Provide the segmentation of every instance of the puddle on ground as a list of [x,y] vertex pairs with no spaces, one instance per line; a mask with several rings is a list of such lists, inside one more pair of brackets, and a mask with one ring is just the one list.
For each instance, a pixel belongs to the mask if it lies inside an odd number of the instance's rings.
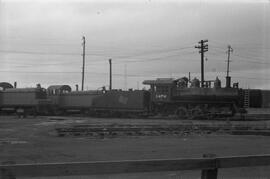
[[10,128],[1,129],[0,127],[0,132],[12,132],[16,130],[13,129],[8,129]]
[[25,141],[24,141],[16,139],[0,139],[0,145],[4,145],[9,144],[13,145],[14,144],[25,144],[29,142]]
[[60,119],[54,120],[55,119],[50,119],[50,120],[42,122],[35,124],[33,125],[42,126],[47,126],[59,124],[70,124],[74,123],[75,124],[80,123],[84,123],[88,121],[85,119],[66,119],[58,120]]

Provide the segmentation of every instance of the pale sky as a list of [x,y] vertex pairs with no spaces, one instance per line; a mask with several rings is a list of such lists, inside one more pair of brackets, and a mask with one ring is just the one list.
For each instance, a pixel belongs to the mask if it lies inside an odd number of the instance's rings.
[[81,85],[82,51],[82,36],[86,36],[86,66],[85,85],[86,89],[96,89],[102,86],[108,86],[109,80],[109,57],[113,62],[113,88],[143,88],[142,80],[173,77],[178,78],[185,76],[190,72],[192,77],[200,78],[200,55],[195,47],[201,39],[208,39],[209,50],[205,55],[208,59],[205,63],[205,80],[215,79],[217,75],[223,82],[226,74],[227,46],[231,45],[234,51],[231,56],[230,73],[233,82],[239,82],[242,88],[259,88],[270,89],[270,6],[270,1],[217,1],[179,1],[134,0],[124,1],[94,0],[90,1],[32,0],[0,0],[0,81],[12,82],[17,81],[19,87],[29,87],[39,83],[44,87],[56,84],[64,84],[71,85],[74,90],[75,83]]

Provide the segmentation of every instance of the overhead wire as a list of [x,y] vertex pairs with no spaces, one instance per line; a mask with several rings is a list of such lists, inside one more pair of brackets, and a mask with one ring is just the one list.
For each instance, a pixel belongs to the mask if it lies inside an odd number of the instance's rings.
[[[237,54],[234,53],[232,56],[234,56],[242,58],[243,59],[237,59],[240,60],[244,61],[248,63],[261,64],[270,64],[269,62],[262,62],[261,59],[251,58],[253,57],[244,56]],[[247,59],[252,59],[250,60],[245,60]],[[257,61],[254,61],[255,60]]]
[[36,52],[32,51],[16,50],[0,50],[0,53],[10,53],[21,54],[25,54],[40,55],[69,55],[76,56],[79,54],[75,53],[65,53],[61,52],[63,53],[51,52]]
[[[263,59],[251,57],[252,56],[240,55],[238,54],[240,53],[235,52],[230,55],[233,57],[237,57],[237,60],[235,60],[236,62],[239,61],[247,63],[263,64],[270,64],[269,62],[264,62]],[[216,55],[218,55],[218,53],[224,53],[225,55],[225,52],[223,52],[217,49],[215,49],[213,50],[217,52],[216,53],[210,52],[208,52],[208,53]],[[248,60],[249,59],[251,60]]]
[[[26,73],[31,74],[47,74],[45,75],[52,74],[81,74],[81,72],[77,71],[48,71],[50,72],[44,71],[21,71],[5,70],[0,70],[0,73],[7,73],[5,72],[12,73],[23,73],[28,74]],[[130,77],[143,77],[156,76],[158,75],[154,75],[144,74],[146,75],[140,74],[141,75],[135,74],[126,74],[114,73],[113,76],[124,76],[126,75]],[[84,72],[87,74],[104,75],[108,75],[108,73],[98,72]]]
[[[82,54],[76,53],[67,53],[43,52],[24,51],[10,50],[0,50],[0,53],[20,53],[24,54],[41,55],[67,55],[78,56]],[[129,61],[126,59],[134,58],[138,56],[148,55],[152,55],[153,51],[147,54],[148,53],[146,53],[134,55],[122,56],[114,56],[118,62],[119,61],[122,59],[125,59],[125,62]],[[192,47],[184,47],[177,49],[178,48],[173,49],[169,49],[156,51],[156,53],[158,52],[161,53],[167,53],[176,52],[180,50],[183,50],[191,48]],[[100,56],[104,56],[103,54],[95,54],[91,53],[93,54],[88,54],[86,55]],[[102,60],[91,60],[91,62],[99,62]],[[143,58],[142,62],[143,61],[147,61],[147,58]],[[61,64],[66,64],[66,62],[62,63],[58,63]],[[153,58],[148,59],[151,60],[153,60]],[[134,62],[134,60],[130,60],[133,62]],[[52,64],[47,64],[50,65],[54,65]],[[107,57],[109,57],[110,56],[105,56]],[[156,54],[154,54],[154,55],[158,55]],[[67,62],[70,63],[72,62]],[[45,63],[44,65],[46,65]]]
[[[149,52],[139,53],[131,55],[121,56],[114,56],[115,60],[114,64],[132,63],[143,62],[148,62],[155,61],[164,60],[164,58],[167,58],[179,56],[186,54],[190,54],[197,53],[197,51],[196,51],[183,52],[183,50],[194,48],[195,47],[188,46],[186,47],[168,49],[154,50]],[[79,56],[82,54],[78,53],[73,53],[67,52],[69,53],[61,52],[41,52],[13,50],[0,50],[0,53],[13,53],[18,54],[18,53],[22,54],[41,55],[52,55]],[[235,57],[240,57],[235,61],[240,61],[249,63],[264,64],[270,64],[270,63],[258,61],[259,59],[248,56],[245,55],[245,56],[233,53],[232,55]],[[82,72],[66,71],[11,71],[0,71],[1,72],[24,73],[76,73],[80,73]],[[70,62],[48,63],[43,63],[45,64],[39,63],[19,63],[22,65],[28,65],[33,66],[38,65],[42,66],[51,65],[56,65],[73,64],[78,63],[81,61],[77,61],[75,62]],[[207,52],[213,55],[219,55],[226,54],[225,48],[223,52],[223,48],[218,46],[213,46],[213,48],[215,52]],[[106,57],[110,57],[103,54],[94,53],[90,53],[86,55],[88,55]],[[86,72],[86,73],[104,75],[108,73],[90,72]],[[164,55],[161,57],[142,57],[149,55]],[[126,76],[130,76],[139,77],[142,75],[134,75],[130,74]],[[100,60],[91,60],[91,62],[98,62],[102,60]],[[118,76],[122,76],[125,74],[114,74],[114,75]],[[169,59],[172,60],[178,60],[178,58],[173,58],[175,59]],[[247,59],[253,59],[251,60],[245,60]],[[176,53],[174,54],[169,54],[171,53]],[[13,64],[17,64],[15,63],[13,62]],[[90,64],[88,65],[92,65],[94,64]]]
[[235,78],[245,79],[256,80],[270,80],[270,78],[259,78],[253,77],[239,76],[232,76]]

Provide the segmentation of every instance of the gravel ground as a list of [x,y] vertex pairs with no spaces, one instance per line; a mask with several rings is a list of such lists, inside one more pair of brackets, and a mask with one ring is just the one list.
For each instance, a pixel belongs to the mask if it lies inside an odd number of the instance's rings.
[[[162,120],[122,119],[106,119],[71,117],[44,117],[20,119],[10,116],[0,116],[0,162],[4,164],[11,163],[38,163],[96,161],[145,159],[180,158],[200,157],[205,153],[212,153],[218,156],[251,155],[266,154],[270,154],[270,137],[264,136],[239,136],[224,134],[217,134],[213,133],[205,135],[197,134],[192,134],[177,136],[125,136],[114,138],[99,138],[95,139],[86,137],[57,137],[55,134],[55,127],[69,126],[76,124],[148,124],[164,124],[168,125],[185,124],[233,125],[254,126],[268,128],[270,121],[257,121],[242,122],[236,121],[232,122],[224,121],[192,121]],[[181,172],[164,172],[154,173],[132,174],[110,175],[92,176],[92,178],[199,178],[201,172],[197,171],[185,171]],[[268,167],[262,167],[258,168],[244,168],[220,170],[219,174],[225,178],[270,178],[270,171]],[[88,176],[83,176],[80,178],[91,178]],[[79,177],[70,177],[74,179]]]

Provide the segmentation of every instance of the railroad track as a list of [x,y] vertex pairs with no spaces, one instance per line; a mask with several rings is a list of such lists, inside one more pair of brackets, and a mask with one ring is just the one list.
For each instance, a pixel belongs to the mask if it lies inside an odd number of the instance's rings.
[[199,134],[222,133],[226,133],[236,135],[265,135],[270,136],[270,129],[260,128],[255,128],[251,126],[242,126],[220,125],[204,125],[184,124],[179,125],[77,125],[66,127],[60,127],[55,129],[58,137],[62,137],[67,136],[74,136],[103,137],[131,136],[146,136],[169,135],[180,135]]
[[208,133],[216,132],[222,130],[228,131],[232,129],[227,126],[219,127],[221,126],[213,126],[201,125],[184,124],[180,125],[77,125],[66,127],[56,128],[57,135],[61,137],[66,136],[84,136],[103,137],[126,136],[144,136],[167,135],[187,135],[193,133],[201,134],[202,133]]
[[155,135],[169,135],[167,134],[173,135],[171,134],[178,135],[184,135],[193,131],[193,132],[197,130],[197,129],[190,125],[179,125],[169,126],[147,125],[125,125],[115,126],[107,125],[109,126],[100,125],[102,126],[94,125],[79,125],[81,126],[76,126],[60,128],[56,128],[57,134],[59,136],[92,136],[96,137],[101,136],[112,136],[110,137],[117,136],[134,136]]

